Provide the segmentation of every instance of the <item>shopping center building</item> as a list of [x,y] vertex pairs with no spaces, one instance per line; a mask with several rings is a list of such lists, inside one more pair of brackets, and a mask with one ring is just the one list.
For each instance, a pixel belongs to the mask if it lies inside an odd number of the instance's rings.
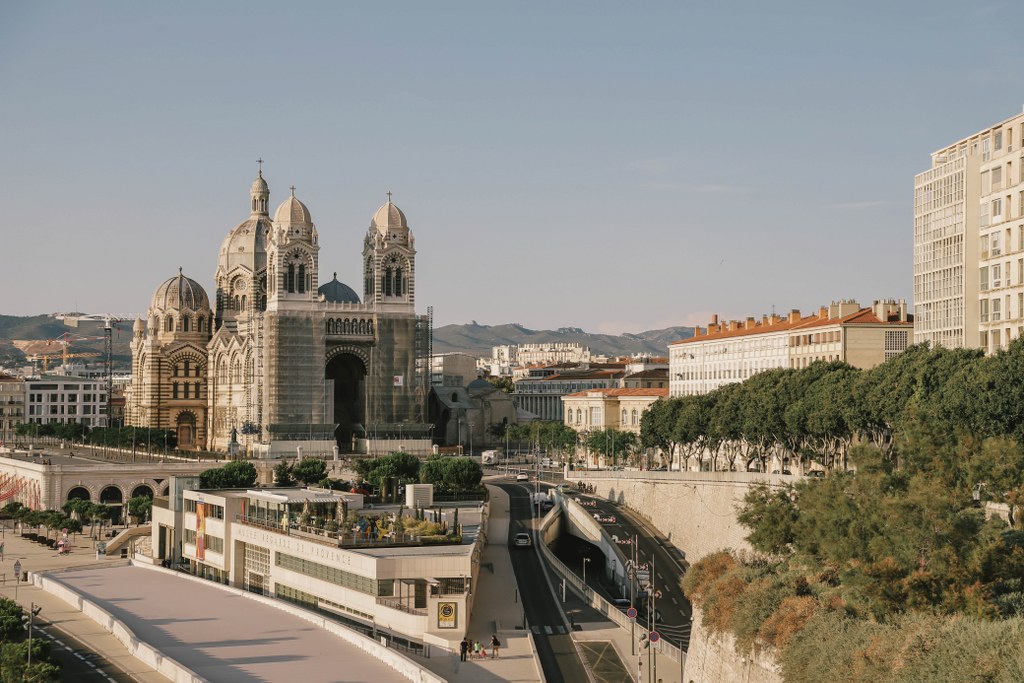
[[[362,495],[311,488],[273,488],[197,490],[174,478],[168,496],[154,499],[152,541],[154,561],[174,566],[204,578],[292,602],[332,618],[376,638],[383,637],[414,650],[434,644],[453,649],[466,634],[479,567],[485,506],[478,502],[434,505],[431,492],[409,486],[409,494],[428,496],[399,506],[364,506]],[[425,537],[411,534],[416,511],[461,535]]]

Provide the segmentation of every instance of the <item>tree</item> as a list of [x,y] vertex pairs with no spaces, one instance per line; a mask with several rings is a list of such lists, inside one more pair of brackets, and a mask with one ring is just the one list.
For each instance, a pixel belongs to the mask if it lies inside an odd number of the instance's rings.
[[16,602],[8,598],[0,598],[0,641],[8,641],[21,634],[22,624],[21,618],[23,611],[20,605]]
[[42,638],[37,638],[32,641],[31,647],[32,661],[31,667],[27,664],[29,649],[28,641],[17,643],[4,643],[0,648],[0,681],[23,681],[35,683],[42,683],[48,681],[59,681],[61,677],[61,668],[57,663],[49,659],[50,651],[50,643]]
[[253,486],[257,478],[257,472],[255,467],[252,463],[244,461],[232,461],[221,467],[209,469],[200,473],[200,488],[206,489],[225,488],[247,488]]
[[326,465],[323,459],[312,457],[305,457],[293,466],[291,472],[295,479],[307,485],[315,484],[325,478],[327,470]]
[[129,499],[127,504],[129,514],[136,519],[137,523],[148,519],[151,511],[153,501],[151,497],[143,495],[133,497]]
[[355,468],[357,472],[363,479],[383,488],[387,479],[395,479],[401,482],[414,482],[418,480],[420,461],[417,457],[407,453],[397,452],[377,458],[364,458],[355,461]]
[[276,486],[283,487],[295,486],[295,480],[293,476],[293,468],[287,461],[283,461],[274,467],[274,482]]

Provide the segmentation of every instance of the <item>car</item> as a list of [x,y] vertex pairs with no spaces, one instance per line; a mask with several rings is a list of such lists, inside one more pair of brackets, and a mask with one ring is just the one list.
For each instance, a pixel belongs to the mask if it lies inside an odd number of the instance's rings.
[[521,532],[514,535],[514,545],[517,547],[529,547],[533,544],[531,538],[528,533]]
[[593,515],[594,519],[600,523],[616,523],[616,517],[613,515],[604,515],[600,513],[594,513]]
[[810,470],[805,473],[805,476],[811,478],[824,478],[826,473],[822,470]]
[[613,605],[619,608],[624,610],[629,608],[633,605],[629,599],[621,598],[616,598],[611,601]]
[[576,502],[583,507],[596,507],[596,501],[576,498]]
[[515,480],[518,482],[524,482],[529,481],[529,477],[525,472],[520,472],[516,474]]

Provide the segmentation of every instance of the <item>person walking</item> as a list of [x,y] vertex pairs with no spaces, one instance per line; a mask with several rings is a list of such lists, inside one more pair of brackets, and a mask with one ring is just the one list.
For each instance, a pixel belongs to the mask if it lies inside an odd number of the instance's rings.
[[467,637],[464,637],[460,644],[460,660],[463,662],[467,661],[467,656],[469,648],[469,642]]
[[492,657],[497,658],[501,644],[499,640],[496,636],[496,634],[492,634],[491,641]]
[[474,641],[473,650],[474,657],[478,659],[482,656],[482,648],[479,640]]

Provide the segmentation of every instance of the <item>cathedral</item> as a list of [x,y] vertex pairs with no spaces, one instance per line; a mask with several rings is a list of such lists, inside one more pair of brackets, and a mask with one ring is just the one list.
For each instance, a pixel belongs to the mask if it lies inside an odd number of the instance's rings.
[[212,301],[201,285],[181,272],[158,286],[145,319],[135,320],[132,337],[132,382],[127,393],[126,420],[132,425],[175,430],[179,448],[220,451],[242,449],[255,456],[294,455],[299,445],[309,453],[366,452],[367,441],[400,432],[407,436],[428,434],[425,411],[429,383],[430,319],[415,313],[415,241],[403,212],[389,199],[373,216],[362,244],[363,296],[336,278],[320,285],[319,236],[308,207],[292,192],[270,217],[268,187],[261,170],[250,189],[250,216],[227,234],[219,251]]

